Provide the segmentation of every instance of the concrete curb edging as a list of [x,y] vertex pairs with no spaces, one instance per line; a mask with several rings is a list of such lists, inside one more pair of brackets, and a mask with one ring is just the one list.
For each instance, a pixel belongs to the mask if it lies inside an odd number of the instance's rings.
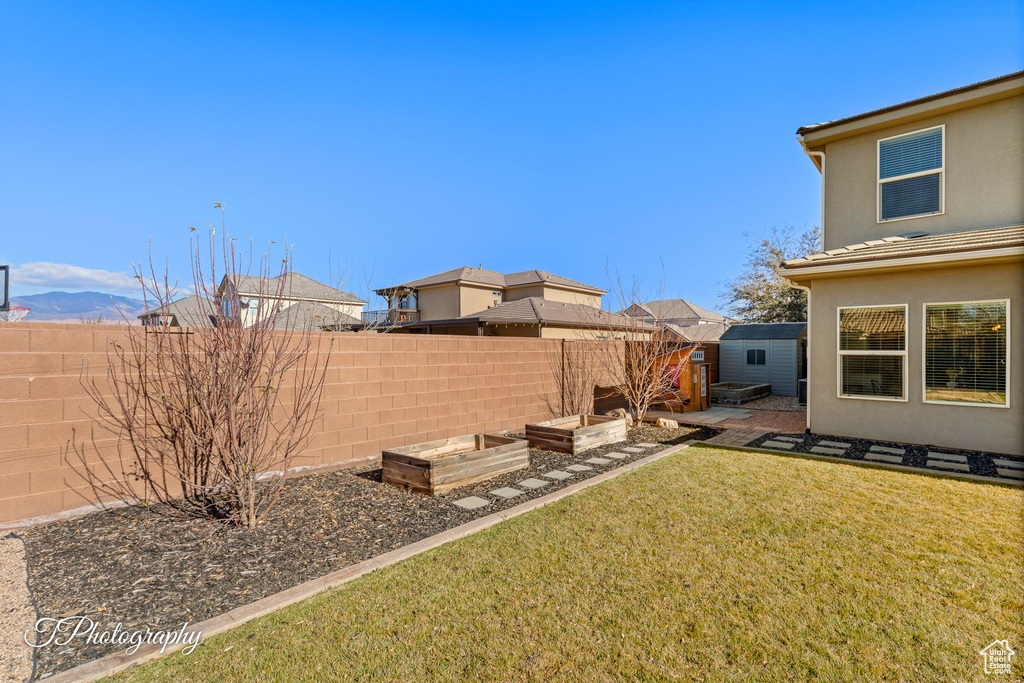
[[[219,634],[290,605],[301,601],[375,571],[534,510],[544,507],[589,487],[599,484],[680,451],[697,442],[689,441],[662,450],[640,459],[499,512],[494,513],[356,564],[344,568],[234,609],[205,621],[190,626],[189,632],[201,631],[203,639]],[[117,652],[55,674],[46,678],[47,683],[82,683],[95,681],[182,649],[185,645],[177,644],[161,652],[159,645],[143,645],[133,655]]]
[[850,465],[860,467],[891,470],[939,478],[948,478],[981,483],[1000,485],[1015,488],[1024,488],[1024,482],[1020,482],[988,476],[925,469],[917,467],[851,459],[832,456],[754,447],[713,444],[701,441],[692,445],[718,449],[761,453]]

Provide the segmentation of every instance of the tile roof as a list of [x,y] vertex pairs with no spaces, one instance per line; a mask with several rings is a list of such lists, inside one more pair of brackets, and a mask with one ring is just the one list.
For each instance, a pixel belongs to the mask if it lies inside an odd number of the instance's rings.
[[275,329],[281,330],[296,329],[317,329],[327,327],[353,327],[361,325],[360,320],[340,312],[325,305],[314,301],[300,301],[281,310],[271,319],[271,326]]
[[256,276],[238,276],[236,286],[239,294],[260,295],[274,295],[278,290],[280,279],[284,277],[284,283],[280,285],[283,295],[287,298],[337,302],[342,303],[365,304],[365,301],[353,294],[325,284],[298,273],[291,272],[272,278],[264,278]]
[[751,323],[732,325],[722,336],[720,341],[735,340],[797,339],[804,336],[807,324],[806,322],[788,323]]
[[710,311],[684,299],[670,299],[666,300],[654,300],[637,306],[651,317],[664,321],[673,320],[701,320],[724,323],[732,320],[726,316]]
[[462,317],[458,320],[503,323],[559,324],[573,326],[613,327],[624,328],[634,327],[638,324],[635,319],[581,304],[557,302],[538,297],[525,298],[501,303],[483,311]]
[[783,262],[783,269],[787,271],[797,271],[802,268],[839,264],[982,250],[1006,247],[1024,247],[1024,225],[930,235],[917,237],[895,236],[851,245]]
[[723,323],[713,323],[697,324],[682,326],[672,323],[667,323],[662,326],[688,342],[709,342],[718,341],[730,326]]
[[551,284],[565,286],[604,294],[604,290],[573,280],[539,270],[532,270],[509,274],[478,268],[465,266],[376,291],[380,293],[399,288],[414,288],[459,282],[479,283],[499,288],[514,287],[532,284]]
[[149,310],[137,316],[140,319],[155,316],[173,316],[177,325],[183,327],[212,327],[212,303],[206,302],[197,295],[191,295]]
[[840,125],[845,123],[878,115],[954,95],[1002,82],[1024,77],[1024,71],[1016,72],[926,96],[855,115],[833,120],[800,127],[796,132],[797,135],[813,132]]

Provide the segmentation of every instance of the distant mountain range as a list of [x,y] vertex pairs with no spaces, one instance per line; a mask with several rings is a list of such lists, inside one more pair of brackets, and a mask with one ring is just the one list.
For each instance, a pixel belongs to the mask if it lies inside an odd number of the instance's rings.
[[123,321],[122,314],[135,324],[135,317],[146,310],[143,300],[91,291],[74,293],[57,291],[40,294],[11,297],[11,305],[26,307],[32,309],[24,321],[48,322],[77,322],[82,319],[95,320],[100,316],[112,325]]

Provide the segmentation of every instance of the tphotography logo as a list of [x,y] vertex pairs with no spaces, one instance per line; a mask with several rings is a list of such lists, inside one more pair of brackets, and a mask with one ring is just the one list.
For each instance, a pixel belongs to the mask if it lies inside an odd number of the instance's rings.
[[132,656],[144,644],[159,645],[161,654],[169,647],[179,644],[184,645],[183,654],[191,654],[200,643],[202,631],[188,631],[188,622],[183,623],[179,630],[126,630],[121,623],[116,624],[112,630],[100,630],[99,624],[84,616],[73,616],[62,618],[41,618],[37,620],[33,629],[26,630],[24,639],[29,646],[39,648],[52,645],[65,646],[77,639],[83,639],[83,645],[96,644],[113,644],[126,646],[125,653]]

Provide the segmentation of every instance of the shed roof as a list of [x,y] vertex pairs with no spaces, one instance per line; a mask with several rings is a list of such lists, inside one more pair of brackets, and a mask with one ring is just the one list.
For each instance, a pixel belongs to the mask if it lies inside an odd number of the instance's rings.
[[803,322],[787,323],[753,323],[732,325],[722,336],[720,341],[737,340],[799,339],[805,335],[807,323]]

